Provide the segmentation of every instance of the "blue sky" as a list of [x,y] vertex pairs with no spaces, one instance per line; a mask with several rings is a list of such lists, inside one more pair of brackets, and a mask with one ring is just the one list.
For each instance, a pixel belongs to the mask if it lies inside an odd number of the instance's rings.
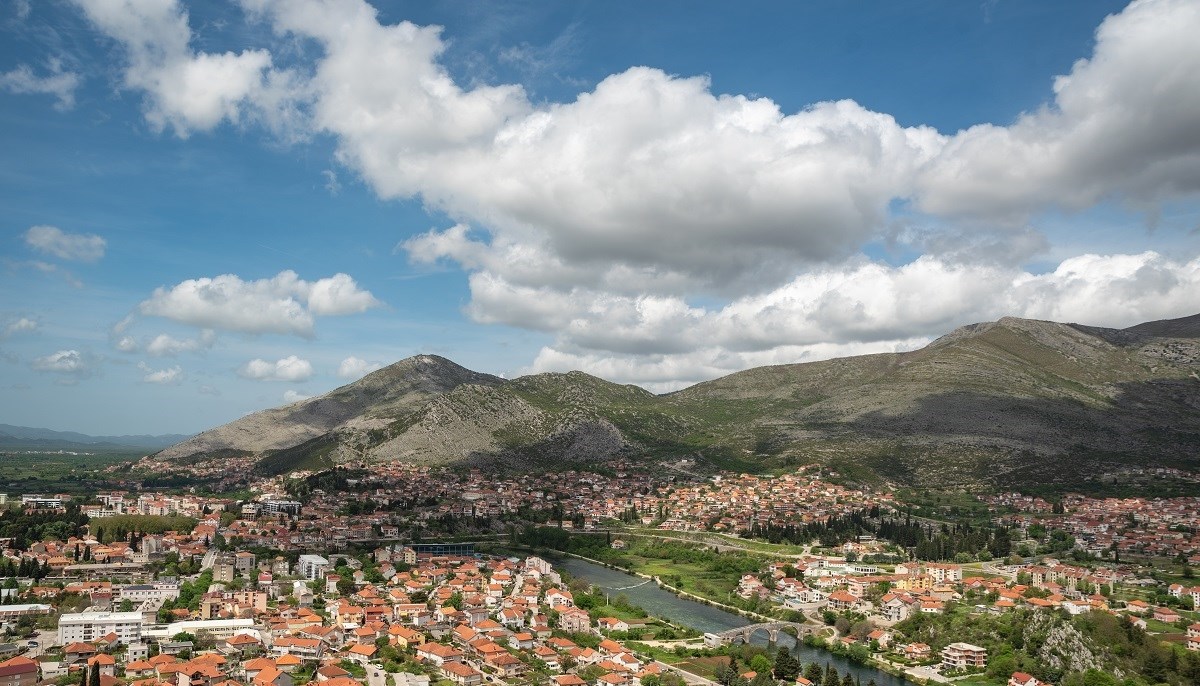
[[379,3],[284,0],[190,3],[167,0],[8,1],[0,9],[0,417],[4,422],[106,434],[191,432],[341,385],[377,367],[420,352],[441,354],[473,369],[507,375],[577,369],[662,392],[752,366],[915,348],[958,325],[1012,315],[1117,326],[1200,311],[1200,50],[1194,43],[1200,12],[1193,2],[929,2]]

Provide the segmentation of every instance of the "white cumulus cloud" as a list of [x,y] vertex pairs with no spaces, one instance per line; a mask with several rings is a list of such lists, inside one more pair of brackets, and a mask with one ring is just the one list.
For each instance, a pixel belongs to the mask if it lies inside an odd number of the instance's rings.
[[236,123],[247,117],[263,116],[269,123],[287,115],[289,109],[286,94],[291,88],[289,73],[272,68],[270,51],[260,49],[218,53],[198,52],[192,49],[188,14],[177,0],[75,0],[92,24],[123,47],[126,58],[123,81],[126,88],[145,92],[144,110],[148,122],[159,131],[170,126],[178,136],[185,137],[195,130],[210,130],[226,120]]
[[181,367],[177,365],[164,369],[153,369],[143,362],[138,364],[138,369],[144,373],[142,381],[146,383],[161,385],[177,385],[184,379],[184,373]]
[[[533,102],[519,84],[458,84],[440,60],[446,45],[439,27],[381,23],[378,11],[362,0],[240,0],[250,17],[267,22],[277,39],[313,47],[295,70],[278,70],[266,48],[211,54],[193,49],[187,14],[175,0],[77,0],[94,24],[119,43],[128,59],[124,86],[144,93],[148,122],[184,134],[254,117],[293,136],[329,135],[339,162],[384,198],[416,198],[459,223],[400,242],[414,263],[451,262],[467,271],[472,298],[465,310],[475,320],[549,332],[555,336],[531,368],[579,366],[614,378],[668,386],[749,366],[848,353],[908,349],[958,324],[1012,314],[1115,325],[1195,313],[1196,260],[1153,253],[1075,256],[1040,274],[1016,266],[1051,247],[1031,219],[1044,210],[1084,210],[1112,200],[1152,211],[1159,203],[1200,194],[1200,5],[1192,0],[1137,0],[1099,25],[1093,52],[1055,80],[1048,102],[1008,123],[982,123],[954,133],[901,123],[852,101],[818,102],[789,113],[769,98],[714,91],[709,79],[640,66],[610,75],[566,102]],[[251,282],[230,274],[157,289],[139,311],[217,330],[313,336],[314,317],[365,311],[379,302],[344,273],[310,284],[286,272]],[[862,258],[863,245],[896,236],[897,206],[907,207],[927,229],[912,232],[924,255],[899,267]]]
[[[35,250],[67,260],[94,262],[104,257],[106,246],[105,238],[93,234],[76,234],[65,232],[55,226],[40,225],[31,227],[24,235],[26,244]],[[54,265],[48,265],[52,271]]]
[[36,358],[31,363],[32,368],[36,371],[60,375],[59,383],[74,384],[79,380],[89,378],[97,371],[98,361],[90,354],[73,349],[66,349]]
[[[174,356],[182,352],[192,352],[211,348],[216,340],[216,333],[210,329],[206,329],[201,332],[200,336],[194,339],[178,339],[164,333],[153,338],[145,347],[147,353],[155,357],[168,356]],[[118,349],[121,349],[122,338],[117,344]]]
[[238,370],[238,374],[244,378],[255,380],[300,382],[308,380],[313,374],[313,365],[308,361],[293,355],[273,362],[261,359],[254,359],[248,362]]
[[232,274],[186,280],[170,288],[160,287],[138,307],[142,314],[162,317],[198,327],[247,333],[277,333],[311,337],[314,332],[314,315],[342,315],[362,312],[379,304],[372,294],[360,288],[350,276],[341,274],[311,282],[300,279],[294,271],[284,271],[269,279],[246,281]]
[[285,403],[293,403],[309,399],[314,396],[304,394],[292,389],[288,389],[283,394],[283,399]]
[[1054,80],[1054,101],[1021,116],[1009,127],[983,123],[958,133],[919,175],[916,195],[920,208],[933,213],[991,218],[1020,217],[1046,207],[1082,210],[1111,196],[1145,204],[1200,192],[1200,142],[1196,122],[1200,120],[1200,54],[1195,37],[1200,28],[1200,5],[1191,0],[1137,0],[1121,12],[1108,17],[1097,30],[1093,56],[1077,61],[1069,73]]
[[[1037,274],[1016,268],[955,264],[929,257],[898,267],[867,261],[805,274],[770,292],[737,299],[721,307],[692,306],[680,299],[644,296],[623,298],[601,293],[574,291],[569,298],[558,299],[561,309],[550,314],[559,332],[554,343],[542,349],[527,372],[582,370],[617,381],[637,383],[663,391],[753,366],[818,360],[841,356],[914,349],[960,325],[1012,316],[1122,328],[1151,320],[1195,314],[1195,294],[1200,292],[1200,257],[1183,263],[1150,251],[1140,254],[1084,255],[1063,260],[1053,271]],[[519,302],[548,300],[537,293],[513,296]]]
[[382,363],[374,361],[367,361],[354,356],[350,356],[341,361],[336,372],[339,377],[344,379],[353,380],[359,379],[369,373],[382,368]]

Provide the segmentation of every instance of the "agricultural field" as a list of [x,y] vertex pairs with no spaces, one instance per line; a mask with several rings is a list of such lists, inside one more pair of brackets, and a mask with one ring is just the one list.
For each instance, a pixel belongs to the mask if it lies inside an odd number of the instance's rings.
[[23,493],[54,492],[76,493],[87,490],[93,490],[113,477],[104,472],[105,468],[129,462],[141,456],[133,454],[111,454],[77,455],[53,453],[24,453],[14,452],[0,452],[0,491],[7,492],[11,496]]

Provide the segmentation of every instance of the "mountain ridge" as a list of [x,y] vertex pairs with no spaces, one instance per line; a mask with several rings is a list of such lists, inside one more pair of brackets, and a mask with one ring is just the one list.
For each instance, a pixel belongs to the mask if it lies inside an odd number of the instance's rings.
[[1200,443],[1200,321],[1200,315],[1116,329],[1008,317],[957,328],[918,350],[753,368],[662,395],[577,372],[536,374],[509,380],[474,372],[438,356],[423,355],[403,360],[320,397],[250,415],[162,451],[155,460],[194,459],[230,451],[270,458],[271,471],[324,466],[348,461],[397,460],[426,463],[473,462],[523,467],[601,461],[620,455],[652,459],[693,457],[716,468],[773,468],[817,460],[898,483],[974,483],[1019,475],[1047,475],[1047,457],[1070,459],[1091,470],[1131,463],[1196,466]]
[[133,435],[95,436],[72,431],[63,431],[37,427],[30,427],[6,424],[0,424],[0,448],[16,449],[21,448],[47,450],[102,450],[106,452],[125,451],[136,449],[160,449],[187,439],[188,435],[178,434],[150,435],[139,434]]

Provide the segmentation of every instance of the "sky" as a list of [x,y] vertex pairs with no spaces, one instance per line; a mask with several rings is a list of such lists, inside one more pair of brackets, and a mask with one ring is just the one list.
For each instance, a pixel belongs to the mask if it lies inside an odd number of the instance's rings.
[[0,422],[100,434],[198,432],[258,410],[318,395],[412,354],[439,354],[475,370],[507,376],[576,369],[662,393],[754,366],[915,349],[960,325],[1017,316],[1117,327],[1200,312],[1200,3],[1190,0],[1084,1],[984,0],[745,2],[366,2],[362,0],[6,0],[0,11]]

